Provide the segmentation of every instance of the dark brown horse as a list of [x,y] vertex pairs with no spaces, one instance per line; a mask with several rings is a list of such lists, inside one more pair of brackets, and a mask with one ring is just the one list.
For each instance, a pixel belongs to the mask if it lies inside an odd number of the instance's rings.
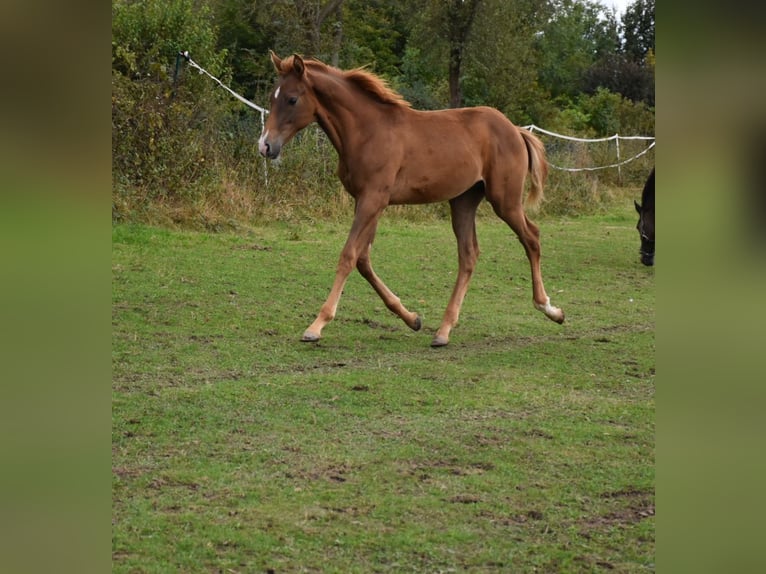
[[650,266],[654,265],[655,250],[655,169],[653,168],[646,182],[642,191],[642,200],[641,204],[634,201],[635,207],[639,215],[639,219],[636,227],[639,233],[641,242],[640,255],[641,262],[646,266]]
[[450,201],[452,225],[458,246],[459,268],[456,283],[440,326],[431,346],[446,346],[459,314],[479,252],[475,229],[476,210],[483,197],[489,201],[497,215],[513,229],[525,249],[531,268],[534,306],[555,322],[564,322],[564,311],[552,305],[545,291],[541,274],[539,230],[526,216],[522,204],[523,185],[529,173],[531,182],[528,200],[533,204],[541,200],[548,170],[543,145],[534,135],[513,125],[499,111],[486,107],[417,112],[379,78],[363,70],[342,71],[313,60],[304,60],[296,55],[281,59],[271,51],[270,56],[278,74],[278,82],[270,97],[270,112],[259,141],[260,154],[275,160],[283,147],[299,130],[316,121],[330,139],[339,156],[338,177],[355,202],[354,221],[340,257],[333,286],[315,321],[305,330],[302,341],[319,341],[323,328],[334,318],[346,279],[355,267],[381,297],[385,304],[413,330],[421,329],[421,317],[405,308],[398,297],[384,284],[371,267],[370,251],[381,212],[389,205]]

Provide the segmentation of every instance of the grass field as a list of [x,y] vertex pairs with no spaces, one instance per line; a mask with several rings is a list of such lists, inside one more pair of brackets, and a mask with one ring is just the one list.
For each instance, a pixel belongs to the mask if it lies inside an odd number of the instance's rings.
[[449,223],[383,218],[372,254],[376,270],[409,309],[421,313],[425,327],[414,333],[393,315],[358,274],[350,276],[335,321],[326,327],[318,344],[298,342],[329,290],[348,224],[270,225],[220,235],[125,224],[113,227],[112,555],[114,572],[642,572],[654,570],[654,269],[640,265],[632,201],[625,201],[603,214],[569,219],[541,218],[544,284],[553,301],[568,317],[560,327],[532,308],[529,268],[520,245],[501,221],[482,215],[477,228],[482,254],[449,347],[434,349],[429,346],[451,292],[458,262]]

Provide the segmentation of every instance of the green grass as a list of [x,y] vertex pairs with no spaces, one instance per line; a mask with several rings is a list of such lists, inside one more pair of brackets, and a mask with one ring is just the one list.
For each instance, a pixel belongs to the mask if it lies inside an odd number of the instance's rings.
[[113,572],[571,572],[654,571],[654,270],[640,266],[632,201],[603,214],[573,219],[542,218],[543,274],[550,297],[568,316],[560,327],[532,307],[529,271],[521,246],[501,221],[483,216],[477,226],[482,255],[448,348],[429,348],[451,290],[458,261],[449,223],[383,219],[373,251],[375,269],[409,308],[422,314],[424,329],[414,333],[392,314],[357,273],[349,279],[336,317],[316,345],[298,342],[328,293],[348,224],[269,225],[233,233],[214,234],[118,224],[113,229]]

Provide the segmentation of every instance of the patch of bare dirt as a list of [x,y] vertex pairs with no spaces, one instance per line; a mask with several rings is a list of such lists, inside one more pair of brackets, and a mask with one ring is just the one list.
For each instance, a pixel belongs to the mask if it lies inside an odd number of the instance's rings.
[[589,537],[589,531],[612,528],[618,526],[628,526],[639,522],[655,515],[654,492],[646,489],[632,488],[603,493],[600,498],[615,501],[620,507],[603,515],[584,517],[579,523],[583,537]]

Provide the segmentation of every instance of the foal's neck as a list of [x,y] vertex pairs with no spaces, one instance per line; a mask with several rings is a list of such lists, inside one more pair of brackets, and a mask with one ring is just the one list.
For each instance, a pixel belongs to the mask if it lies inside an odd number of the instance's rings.
[[329,138],[341,158],[355,148],[356,144],[364,138],[364,134],[369,134],[371,125],[375,125],[375,116],[381,113],[379,104],[360,92],[353,86],[341,78],[336,78],[329,74],[318,73],[312,78],[315,93],[320,106],[316,116],[317,122]]

